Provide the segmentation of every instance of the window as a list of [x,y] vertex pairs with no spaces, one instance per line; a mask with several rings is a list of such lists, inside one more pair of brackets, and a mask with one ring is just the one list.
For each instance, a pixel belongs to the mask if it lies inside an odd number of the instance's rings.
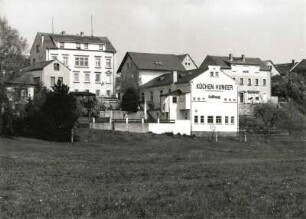
[[234,116],[231,116],[231,124],[234,124]]
[[78,89],[75,89],[74,92],[78,92]]
[[86,88],[85,92],[89,92],[88,88],[87,90]]
[[76,43],[76,49],[80,49],[81,47],[80,43]]
[[210,77],[213,77],[214,75],[214,73],[212,72],[210,72]]
[[249,73],[249,70],[243,70],[243,73]]
[[36,45],[36,53],[39,53],[40,51],[40,45]]
[[216,124],[222,124],[222,117],[220,116],[216,116]]
[[100,82],[101,80],[101,73],[96,73],[95,76],[95,82]]
[[259,79],[255,79],[255,85],[258,86],[259,84]]
[[50,81],[52,87],[53,86],[55,85],[55,77],[50,77]]
[[150,100],[153,101],[154,99],[153,91],[151,91],[150,94]]
[[130,63],[127,63],[126,66],[127,69],[130,69],[131,66]]
[[204,116],[201,116],[200,119],[200,123],[202,123],[203,125],[204,121]]
[[107,58],[106,61],[106,68],[110,69],[111,68],[112,68],[111,62],[111,58]]
[[60,70],[60,66],[59,63],[54,63],[54,65],[53,66],[55,71],[59,71]]
[[88,43],[84,43],[84,49],[88,49]]
[[109,84],[111,83],[111,76],[110,75],[106,75],[106,83]]
[[51,55],[51,59],[53,60],[57,60],[57,55]]
[[107,96],[110,97],[111,93],[111,91],[109,90],[107,90]]
[[99,50],[105,50],[105,44],[99,44]]
[[40,84],[40,77],[34,77],[34,79],[33,79],[35,84]]
[[263,79],[263,86],[266,86],[266,79]]
[[240,78],[240,85],[243,85],[244,83],[244,82],[243,78]]
[[99,97],[100,95],[100,90],[96,90],[96,96]]
[[68,66],[68,55],[63,55],[63,64],[66,66]]
[[85,82],[88,83],[90,82],[90,73],[89,72],[85,72]]
[[96,57],[95,60],[95,67],[97,68],[101,68],[101,58],[100,57]]
[[79,82],[79,72],[74,72],[74,82]]
[[207,119],[207,123],[209,124],[213,124],[213,116],[208,116]]
[[32,62],[34,65],[36,61],[36,59],[33,59]]
[[78,67],[88,67],[88,57],[86,56],[75,56],[75,66]]
[[145,100],[145,96],[143,91],[141,94],[141,100],[143,104]]
[[235,78],[232,79],[235,81]]
[[198,123],[198,116],[194,116],[194,123]]
[[251,86],[252,84],[252,82],[250,78],[248,80],[248,86]]
[[219,77],[219,72],[215,72],[215,77]]
[[172,102],[175,103],[177,103],[177,97],[175,96],[172,97]]
[[225,124],[228,124],[229,122],[229,117],[227,116],[225,116]]
[[63,82],[63,77],[58,77],[58,82],[59,80],[62,84]]
[[64,42],[60,42],[60,48],[64,48]]

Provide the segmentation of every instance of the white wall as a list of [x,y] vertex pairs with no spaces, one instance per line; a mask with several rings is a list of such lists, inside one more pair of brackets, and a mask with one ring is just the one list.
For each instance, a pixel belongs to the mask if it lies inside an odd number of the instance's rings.
[[[191,113],[192,131],[207,131],[230,132],[236,132],[238,129],[238,85],[229,77],[220,70],[220,67],[209,67],[211,68],[191,81]],[[216,116],[221,116],[222,121],[221,125],[216,123]],[[209,116],[213,116],[213,124],[209,124],[207,120]],[[209,73],[213,71],[215,76],[217,72],[218,74],[217,78],[216,76],[211,77]],[[229,122],[228,124],[225,124],[225,117],[228,116]],[[224,89],[217,89],[217,85],[220,86],[225,85]],[[201,116],[204,116],[204,123],[201,123]],[[234,124],[231,123],[231,117],[234,116]],[[195,116],[198,116],[198,121],[199,122],[195,123]],[[205,84],[206,88],[203,88]]]
[[[43,68],[41,79],[44,85],[45,86],[49,89],[51,89],[51,77],[55,77],[55,82],[56,84],[60,76],[61,77],[63,78],[63,84],[68,85],[69,87],[70,81],[70,76],[69,78],[70,72],[70,70],[59,61],[58,60],[54,60],[56,61],[52,62]],[[55,71],[54,68],[54,63],[56,63],[60,65],[60,67],[59,71]],[[72,91],[71,89],[70,87],[70,91]]]
[[[107,90],[110,90],[110,94],[113,95],[114,85],[114,67],[115,69],[114,63],[115,59],[114,53],[106,52],[101,50],[97,51],[78,50],[54,49],[47,52],[47,60],[51,60],[53,55],[57,55],[58,60],[63,61],[63,57],[64,55],[68,56],[68,67],[71,69],[69,81],[69,85],[71,92],[76,90],[81,91],[89,90],[89,92],[94,93],[98,90],[100,90],[100,96],[107,96]],[[88,56],[88,67],[75,67],[75,55]],[[95,62],[95,56],[101,57],[101,67],[97,69]],[[112,68],[106,68],[106,59],[111,57],[112,63]],[[95,73],[101,73],[101,82],[95,82]],[[79,83],[74,82],[74,72],[79,72]],[[90,83],[85,82],[85,72],[90,72]],[[111,79],[110,83],[106,83],[107,72],[110,72]],[[74,46],[75,49],[75,43]]]
[[175,123],[148,123],[149,127],[149,132],[151,132],[157,134],[169,133],[185,135],[190,135],[190,121],[188,120],[176,120]]

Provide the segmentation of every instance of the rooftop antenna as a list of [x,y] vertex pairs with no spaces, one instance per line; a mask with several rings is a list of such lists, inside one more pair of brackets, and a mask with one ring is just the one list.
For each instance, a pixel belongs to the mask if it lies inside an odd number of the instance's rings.
[[54,20],[52,16],[52,34],[54,34]]
[[93,36],[93,16],[91,14],[91,36]]

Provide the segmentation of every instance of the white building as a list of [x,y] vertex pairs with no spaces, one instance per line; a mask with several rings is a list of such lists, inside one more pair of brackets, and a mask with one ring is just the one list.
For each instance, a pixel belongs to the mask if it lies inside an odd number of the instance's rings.
[[143,85],[141,88],[145,96],[145,109],[148,113],[147,116],[161,121],[166,120],[174,122],[174,124],[164,125],[166,124],[156,124],[156,132],[160,133],[167,132],[186,133],[186,129],[189,134],[204,135],[210,132],[220,132],[228,134],[235,134],[238,130],[239,119],[238,104],[238,85],[235,81],[222,71],[219,66],[209,66],[207,70],[201,70],[199,69],[190,71],[166,73],[160,76]]
[[51,61],[38,62],[20,70],[20,77],[17,77],[9,81],[7,88],[11,100],[13,100],[12,97],[17,95],[21,99],[26,102],[29,98],[33,99],[34,93],[34,88],[42,83],[46,88],[51,90],[55,83],[59,80],[64,84],[70,84],[70,69],[58,60],[49,60]]
[[57,59],[66,65],[71,71],[69,75],[69,86],[71,91],[86,91],[94,93],[98,96],[110,97],[114,93],[115,81],[114,67],[116,50],[106,37],[88,36],[84,36],[82,32],[80,35],[67,35],[63,32],[62,34],[38,33],[37,34],[30,52],[30,56],[31,64],[38,62],[53,60]]
[[172,54],[141,53],[135,52],[127,52],[122,61],[118,69],[117,73],[120,78],[118,80],[121,85],[117,89],[118,92],[124,92],[127,88],[132,87],[137,89],[142,85],[157,77],[170,71],[181,71],[188,70],[197,69],[197,66],[190,56],[189,54],[178,55]]
[[248,114],[252,113],[253,104],[262,103],[267,103],[268,101],[277,102],[277,98],[271,97],[271,82],[272,68],[260,59],[258,58],[249,58],[244,55],[240,57],[235,57],[231,54],[228,56],[207,56],[201,65],[200,69],[204,70],[208,68],[209,65],[215,65],[220,67],[222,71],[228,75],[238,83],[239,83],[239,96],[240,110],[241,114]]

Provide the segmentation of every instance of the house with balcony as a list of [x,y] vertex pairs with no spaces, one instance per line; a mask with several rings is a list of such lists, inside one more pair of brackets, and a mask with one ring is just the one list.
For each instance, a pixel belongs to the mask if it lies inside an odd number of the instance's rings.
[[93,93],[100,97],[110,97],[114,94],[115,82],[115,76],[114,72],[115,66],[115,55],[116,51],[114,47],[107,37],[91,36],[86,36],[82,32],[78,35],[72,35],[61,32],[60,34],[46,33],[38,32],[36,36],[30,52],[30,60],[32,65],[38,62],[41,62],[53,60],[58,60],[70,69],[68,84],[71,91],[78,92],[82,92],[84,91]]

